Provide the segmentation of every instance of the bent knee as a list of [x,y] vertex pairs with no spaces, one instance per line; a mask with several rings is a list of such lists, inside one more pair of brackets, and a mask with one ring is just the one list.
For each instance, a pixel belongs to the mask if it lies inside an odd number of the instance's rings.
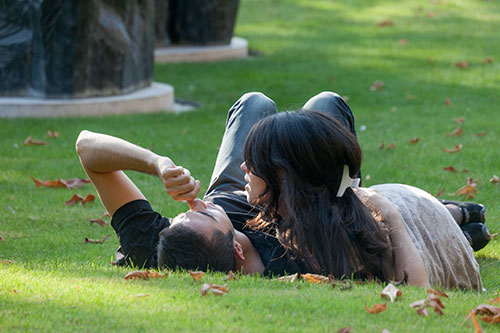
[[259,105],[261,107],[275,109],[276,107],[275,102],[261,92],[248,92],[250,93],[245,93],[239,100],[243,103],[250,103]]

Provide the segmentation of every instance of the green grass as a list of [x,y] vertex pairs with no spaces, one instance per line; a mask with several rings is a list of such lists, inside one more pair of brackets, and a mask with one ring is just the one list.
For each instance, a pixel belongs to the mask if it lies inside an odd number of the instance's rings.
[[[246,91],[261,91],[275,100],[280,110],[299,108],[308,98],[323,90],[333,90],[347,97],[356,117],[358,135],[364,154],[363,174],[371,176],[363,185],[391,182],[412,184],[434,194],[445,188],[445,197],[451,199],[469,176],[478,180],[478,192],[474,200],[487,205],[489,231],[500,232],[499,187],[488,182],[494,173],[500,175],[499,128],[500,45],[497,37],[500,30],[500,4],[495,1],[376,1],[246,0],[241,2],[236,35],[247,38],[252,49],[265,55],[255,58],[203,64],[158,64],[155,68],[155,80],[174,84],[176,97],[202,102],[203,108],[191,113],[113,116],[100,118],[0,119],[0,234],[6,241],[0,241],[0,260],[14,260],[15,264],[0,264],[0,330],[129,331],[147,330],[196,331],[230,330],[245,331],[334,331],[349,325],[355,332],[406,331],[473,331],[470,322],[464,320],[468,311],[498,293],[500,282],[500,246],[497,239],[476,254],[487,293],[451,291],[443,316],[418,317],[407,305],[425,296],[425,290],[403,286],[403,297],[382,313],[372,316],[363,308],[380,302],[381,284],[356,285],[350,290],[301,283],[285,284],[263,278],[243,277],[236,281],[224,282],[221,274],[208,274],[202,281],[228,284],[230,293],[222,297],[201,297],[200,286],[185,273],[175,273],[165,280],[124,281],[127,270],[111,266],[109,262],[118,244],[112,228],[88,224],[90,219],[101,217],[104,211],[100,204],[70,207],[62,205],[75,193],[85,195],[96,191],[89,185],[77,190],[35,188],[29,175],[41,179],[85,177],[74,151],[74,143],[79,131],[86,129],[116,135],[170,157],[177,163],[189,168],[206,189],[223,131],[227,108]],[[172,216],[186,209],[187,205],[174,202],[165,195],[158,180],[148,176],[129,173],[155,208],[165,215]],[[48,146],[24,147],[23,141],[28,135],[49,141]],[[445,136],[459,126],[452,119],[464,117],[462,137]],[[107,235],[113,236],[102,245],[84,244],[85,237],[100,239]],[[458,169],[470,169],[469,173],[448,173],[442,168],[451,165]],[[384,82],[384,91],[370,91],[370,85],[377,80]],[[61,132],[59,139],[45,139],[47,129]],[[441,150],[463,144],[462,152],[450,154]],[[397,145],[395,150],[378,149],[380,142]],[[459,61],[468,61],[469,67],[463,70],[452,65]],[[379,27],[376,22],[391,19],[394,26]],[[421,141],[411,146],[407,141],[418,136]],[[482,323],[488,331],[500,328]],[[483,62],[488,56],[494,58],[491,64]],[[452,105],[444,105],[445,98],[451,98]],[[487,131],[487,136],[474,136],[481,131]],[[141,298],[137,294],[152,294]]]

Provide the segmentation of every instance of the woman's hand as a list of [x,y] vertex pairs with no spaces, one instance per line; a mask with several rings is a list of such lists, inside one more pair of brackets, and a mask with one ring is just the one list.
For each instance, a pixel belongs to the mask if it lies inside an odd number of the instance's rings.
[[166,191],[175,201],[191,201],[195,199],[200,189],[200,182],[192,177],[190,171],[180,166],[176,166],[170,158],[164,156],[160,156],[155,163],[157,174],[163,183]]

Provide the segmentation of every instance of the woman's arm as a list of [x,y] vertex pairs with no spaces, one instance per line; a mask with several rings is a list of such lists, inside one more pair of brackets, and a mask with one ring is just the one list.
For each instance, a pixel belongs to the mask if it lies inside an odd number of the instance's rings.
[[369,208],[373,209],[381,214],[385,222],[389,226],[390,232],[390,237],[395,263],[396,281],[406,280],[408,284],[413,285],[426,287],[430,286],[426,268],[423,261],[416,248],[409,236],[405,228],[402,216],[396,207],[385,197],[375,190],[366,188],[359,188],[356,193]]

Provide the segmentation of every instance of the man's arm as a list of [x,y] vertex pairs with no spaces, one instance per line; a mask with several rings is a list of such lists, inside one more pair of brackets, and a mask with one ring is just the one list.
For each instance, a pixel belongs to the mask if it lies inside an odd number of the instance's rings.
[[425,265],[415,246],[409,236],[405,228],[402,216],[395,206],[385,197],[375,190],[366,188],[359,188],[356,192],[367,206],[379,212],[390,229],[390,237],[395,263],[396,281],[406,280],[407,284],[426,287],[430,286]]
[[80,158],[81,163],[87,174],[93,183],[106,210],[112,215],[118,208],[131,201],[145,198],[141,192],[122,170],[133,170],[157,176],[161,179],[167,192],[176,200],[184,200],[189,201],[194,200],[200,189],[200,183],[192,178],[188,170],[174,164],[170,158],[158,155],[148,150],[121,139],[107,135],[82,130],[76,142],[76,150]]

